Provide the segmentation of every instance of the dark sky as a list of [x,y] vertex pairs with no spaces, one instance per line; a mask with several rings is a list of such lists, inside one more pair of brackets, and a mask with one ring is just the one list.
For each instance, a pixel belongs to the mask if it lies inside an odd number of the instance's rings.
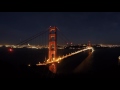
[[57,26],[66,36],[70,40],[74,43],[85,43],[89,41],[90,39],[91,43],[93,43],[100,44],[98,43],[113,44],[120,44],[120,13],[118,12],[0,12],[0,44],[15,44],[19,42],[21,38],[23,41],[24,39],[41,31],[44,30],[50,26]]

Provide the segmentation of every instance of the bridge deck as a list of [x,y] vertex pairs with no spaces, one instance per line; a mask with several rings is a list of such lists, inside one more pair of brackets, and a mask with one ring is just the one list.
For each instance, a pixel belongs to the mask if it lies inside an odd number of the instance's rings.
[[48,61],[44,63],[40,63],[36,64],[38,66],[50,64],[56,62],[60,63],[58,62],[68,57],[79,53],[87,50],[92,49],[92,52],[95,50],[91,47],[89,47],[87,48],[80,50],[77,51],[70,54],[64,56],[52,61],[46,60]]

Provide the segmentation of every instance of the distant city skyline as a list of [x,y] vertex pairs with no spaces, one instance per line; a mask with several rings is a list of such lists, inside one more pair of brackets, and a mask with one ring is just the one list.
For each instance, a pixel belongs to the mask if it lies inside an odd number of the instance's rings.
[[16,44],[25,39],[35,34],[41,32],[39,31],[45,30],[51,26],[57,26],[66,36],[70,41],[69,43],[72,42],[73,44],[86,43],[89,41],[91,41],[91,43],[98,44],[120,44],[120,39],[119,41],[120,35],[120,13],[118,12],[0,12],[0,44]]

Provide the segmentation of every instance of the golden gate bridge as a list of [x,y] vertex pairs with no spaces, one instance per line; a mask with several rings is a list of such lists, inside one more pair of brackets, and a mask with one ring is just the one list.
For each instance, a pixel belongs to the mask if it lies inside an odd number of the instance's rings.
[[[59,40],[61,39],[57,32],[60,31],[56,26],[52,27],[50,26],[46,31],[42,31],[42,32],[35,34],[37,35],[32,36],[29,38],[28,38],[25,40],[17,44],[19,46],[24,44],[25,43],[29,43],[27,42],[32,41],[41,36],[44,35],[46,36],[45,37],[49,37],[45,39],[43,39],[43,37],[42,37],[35,41],[40,41],[41,38],[41,42],[44,42],[44,43],[39,43],[33,42],[39,45],[41,44],[42,46],[42,44],[47,47],[48,50],[47,55],[49,56],[45,56],[48,58],[42,63],[40,62],[36,64],[36,66],[47,65],[49,65],[49,70],[54,73],[58,72],[57,71],[56,66],[57,63],[61,63],[59,62],[66,59],[65,58],[72,56],[79,53],[83,52],[87,50],[92,50],[93,53],[94,50],[92,46],[91,47],[90,41],[89,41],[87,46],[85,48],[76,50],[74,52],[66,54],[67,55],[63,55],[58,57],[57,53],[58,49],[57,46],[58,48],[58,38],[60,38]],[[69,44],[68,43],[68,38],[67,41],[65,36],[64,35],[65,41],[65,43]],[[47,33],[49,34],[47,35],[44,34]],[[48,47],[47,45],[46,43],[47,43],[48,41]],[[64,41],[63,39],[60,41]],[[45,42],[43,41],[47,41],[46,42],[45,44]],[[32,44],[34,43],[32,42],[31,42]],[[30,66],[30,65],[31,64],[27,65]]]

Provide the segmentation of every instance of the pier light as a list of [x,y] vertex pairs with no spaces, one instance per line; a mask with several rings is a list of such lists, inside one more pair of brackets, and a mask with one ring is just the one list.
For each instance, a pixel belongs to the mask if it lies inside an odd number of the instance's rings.
[[29,63],[28,66],[31,66]]

